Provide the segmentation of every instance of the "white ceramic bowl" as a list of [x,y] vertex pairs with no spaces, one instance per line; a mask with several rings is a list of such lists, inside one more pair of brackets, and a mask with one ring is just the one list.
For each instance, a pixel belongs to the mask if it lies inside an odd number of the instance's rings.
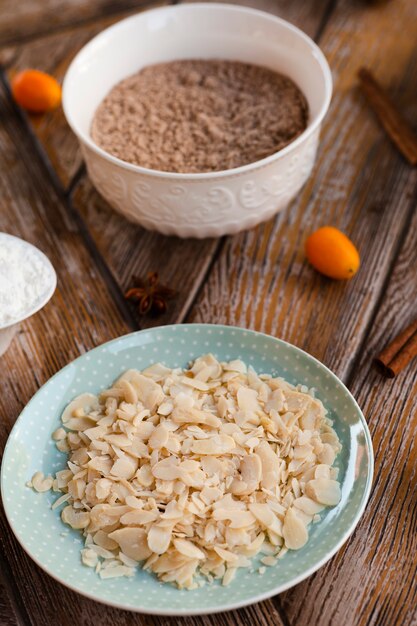
[[[78,137],[91,180],[101,195],[118,211],[149,229],[185,237],[208,237],[234,233],[266,220],[285,207],[301,188],[310,174],[315,160],[321,123],[329,106],[332,87],[331,73],[325,57],[315,43],[301,31],[285,21],[260,11],[231,5],[205,3],[164,7],[144,12],[124,20],[105,30],[86,45],[73,60],[65,78],[63,90],[63,108],[69,124]],[[254,163],[226,171],[198,174],[167,173],[148,169],[127,163],[107,153],[96,145],[90,137],[90,125],[97,106],[116,83],[149,64],[187,58],[223,58],[263,65],[290,76],[304,93],[309,103],[310,117],[307,128],[296,140],[275,154]]]
[[57,278],[56,273],[50,261],[46,255],[33,245],[17,237],[4,233],[0,232],[0,248],[3,241],[13,242],[18,246],[31,251],[43,265],[47,274],[47,279],[44,290],[36,300],[28,302],[25,310],[17,317],[0,326],[0,356],[5,353],[18,330],[20,322],[30,317],[44,307],[52,296],[55,290],[57,282]]

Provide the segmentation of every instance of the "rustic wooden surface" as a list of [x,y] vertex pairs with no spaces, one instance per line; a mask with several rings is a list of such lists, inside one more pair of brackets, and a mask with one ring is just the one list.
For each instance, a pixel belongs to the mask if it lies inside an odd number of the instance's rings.
[[[318,159],[313,175],[290,209],[253,231],[218,240],[184,241],[149,233],[117,216],[93,190],[83,170],[78,147],[59,110],[47,116],[27,117],[10,100],[8,81],[15,72],[28,65],[47,70],[61,79],[72,57],[89,38],[116,19],[152,4],[130,0],[0,0],[0,61],[3,65],[0,89],[0,229],[34,242],[49,255],[58,272],[58,290],[49,305],[26,323],[0,363],[2,382],[0,398],[0,450],[22,408],[40,385],[75,356],[117,335],[156,323],[151,320],[137,319],[122,295],[132,275],[154,270],[179,292],[174,304],[158,323],[197,321],[236,324],[277,335],[311,352],[337,373],[349,386],[362,407],[371,427],[376,455],[376,476],[370,503],[353,537],[324,568],[296,587],[264,603],[239,611],[201,618],[153,618],[107,608],[75,595],[44,574],[21,550],[0,513],[0,625],[83,625],[217,626],[253,624],[287,626],[389,626],[417,624],[416,560],[416,482],[417,372],[415,363],[393,381],[384,380],[371,366],[373,354],[417,314],[417,171],[407,164],[384,135],[356,89],[356,71],[363,63],[371,68],[396,99],[413,125],[417,125],[417,8],[414,0],[374,3],[358,0],[244,0],[243,4],[265,9],[292,21],[318,40],[331,64],[335,85],[334,99],[324,126]],[[331,282],[317,275],[303,260],[303,239],[315,228],[326,223],[339,226],[356,241],[363,264],[357,277],[347,284]]]

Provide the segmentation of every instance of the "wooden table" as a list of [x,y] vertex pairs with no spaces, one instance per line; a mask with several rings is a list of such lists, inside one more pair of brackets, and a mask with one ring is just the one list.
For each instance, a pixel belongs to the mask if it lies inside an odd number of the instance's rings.
[[[24,237],[48,253],[58,273],[58,289],[49,305],[24,325],[7,354],[0,359],[0,445],[2,450],[13,423],[31,396],[51,375],[81,353],[116,336],[151,325],[184,322],[214,322],[244,326],[282,337],[312,353],[344,380],[361,405],[370,425],[376,454],[376,472],[372,495],[363,519],[346,545],[326,566],[298,586],[266,602],[228,614],[188,619],[153,618],[107,608],[74,594],[44,574],[21,550],[1,513],[0,624],[150,626],[245,625],[304,626],[409,625],[417,623],[416,484],[417,368],[415,364],[392,381],[383,378],[372,368],[372,355],[417,314],[417,171],[409,166],[387,139],[358,92],[356,74],[362,64],[369,66],[392,94],[412,123],[417,121],[417,8],[415,0],[400,0],[376,3],[354,0],[246,0],[250,4],[290,20],[316,39],[326,54],[333,72],[336,92],[325,124],[315,172],[291,207],[271,221],[251,231],[218,240],[179,240],[147,232],[116,215],[94,191],[85,172],[77,144],[60,111],[37,118],[28,118],[11,102],[8,81],[14,71],[31,65],[61,78],[75,52],[98,31],[129,13],[154,6],[133,0],[0,0],[0,56],[3,66],[0,87],[0,230]],[[357,243],[363,261],[358,277],[348,283],[330,282],[313,271],[304,260],[303,242],[307,234],[325,223],[340,227]],[[180,293],[166,314],[157,321],[137,318],[122,296],[133,274],[144,275],[152,270]]]

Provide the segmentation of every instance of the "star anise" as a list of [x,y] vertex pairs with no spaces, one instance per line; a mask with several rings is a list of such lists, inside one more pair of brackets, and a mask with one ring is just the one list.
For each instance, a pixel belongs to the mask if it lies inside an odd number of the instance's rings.
[[172,289],[159,283],[159,278],[157,272],[149,272],[146,279],[134,276],[132,279],[134,286],[127,290],[124,297],[138,303],[138,311],[140,315],[144,315],[148,314],[159,315],[165,313],[167,309],[167,302],[175,296],[176,292]]

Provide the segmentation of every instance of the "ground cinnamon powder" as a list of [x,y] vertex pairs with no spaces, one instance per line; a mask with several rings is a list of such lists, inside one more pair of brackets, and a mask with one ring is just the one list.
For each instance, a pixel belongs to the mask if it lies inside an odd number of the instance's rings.
[[91,131],[92,138],[104,150],[125,161],[155,170],[189,173],[219,171],[254,162],[276,152],[293,140],[307,127],[308,106],[304,95],[291,79],[264,67],[224,60],[180,60],[146,67],[134,75],[117,84],[98,107],[93,120]]

